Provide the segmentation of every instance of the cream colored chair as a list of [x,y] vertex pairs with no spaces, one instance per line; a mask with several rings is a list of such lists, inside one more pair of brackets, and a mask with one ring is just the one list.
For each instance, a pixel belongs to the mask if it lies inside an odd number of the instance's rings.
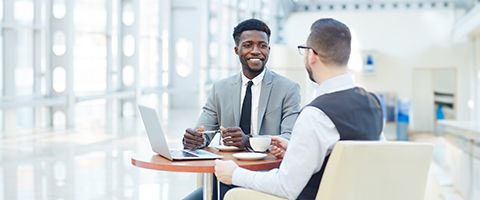
[[[319,200],[423,200],[425,188],[433,150],[432,145],[407,142],[347,141],[340,141],[335,145],[324,173],[316,199]],[[252,199],[265,199],[272,200],[283,199],[277,197],[247,189],[239,188],[235,188],[226,193],[225,199],[229,200]]]

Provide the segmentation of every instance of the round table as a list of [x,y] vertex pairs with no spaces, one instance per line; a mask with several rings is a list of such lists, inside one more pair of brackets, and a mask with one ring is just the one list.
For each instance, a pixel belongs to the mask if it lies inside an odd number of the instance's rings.
[[[191,172],[204,173],[203,180],[203,198],[208,199],[207,193],[211,190],[211,186],[212,185],[208,184],[209,175],[214,173],[214,167],[215,165],[214,160],[200,160],[178,161],[171,161],[154,153],[149,154],[134,154],[131,159],[131,163],[135,166],[142,168],[164,171],[179,172]],[[210,147],[203,149],[222,156],[223,156],[223,160],[232,160],[236,162],[240,167],[255,171],[264,170],[268,170],[279,167],[282,160],[277,158],[271,154],[268,154],[266,158],[259,160],[239,160],[234,158],[232,154],[240,152],[240,151],[233,152],[229,152],[219,151],[218,149]]]

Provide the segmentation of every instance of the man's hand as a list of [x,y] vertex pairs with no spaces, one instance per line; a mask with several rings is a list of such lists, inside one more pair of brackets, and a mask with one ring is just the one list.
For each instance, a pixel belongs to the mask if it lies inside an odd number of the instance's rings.
[[184,149],[192,149],[201,147],[204,143],[204,139],[203,134],[204,130],[203,126],[201,127],[196,129],[195,131],[189,128],[185,130],[185,132],[183,140]]
[[215,160],[215,174],[218,180],[223,183],[229,185],[233,184],[232,183],[232,178],[234,170],[239,166],[234,162],[231,160],[225,161],[219,160]]
[[247,146],[249,146],[249,137],[245,134],[243,132],[240,127],[234,127],[230,128],[227,128],[221,129],[221,135],[223,139],[223,144],[226,146],[235,146],[239,148],[243,148]]
[[270,151],[272,154],[279,158],[283,158],[287,149],[288,145],[288,140],[278,136],[272,136],[272,141]]

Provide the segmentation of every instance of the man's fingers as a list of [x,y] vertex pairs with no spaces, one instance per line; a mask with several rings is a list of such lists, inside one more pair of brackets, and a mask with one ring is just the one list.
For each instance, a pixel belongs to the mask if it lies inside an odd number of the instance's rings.
[[193,134],[190,133],[188,129],[187,129],[185,134],[184,135],[184,144],[193,145],[196,147],[204,144],[204,138],[201,136],[197,136]]
[[224,144],[229,144],[241,142],[240,143],[242,142],[242,137],[228,137],[223,139]]
[[277,154],[281,152],[281,149],[276,147],[272,147],[274,148],[271,148],[271,153],[273,154]]
[[199,127],[195,130],[198,132],[202,132],[206,130],[205,129],[203,125]]
[[279,148],[278,148],[274,146],[272,147],[270,152],[273,153],[280,152]]
[[270,152],[276,157],[281,158],[283,158],[285,151],[284,149],[276,147],[272,147]]
[[200,132],[198,132],[189,128],[185,130],[186,132],[187,133],[195,136],[202,137],[202,133]]
[[186,140],[185,139],[184,144],[186,147],[192,147],[190,148],[201,146],[203,143],[193,140]]
[[279,153],[275,154],[272,154],[276,157],[279,158],[283,158],[284,154],[283,156],[283,153]]
[[198,142],[199,142],[203,143],[204,139],[202,134],[192,130],[193,129],[186,129],[184,136],[185,139],[194,140]]
[[274,144],[278,146],[284,146],[282,145],[285,141],[283,139],[277,136],[272,136],[274,137],[271,137],[272,141],[272,144]]
[[196,147],[195,146],[191,144],[186,144],[185,143],[184,148],[188,149],[192,149]]
[[185,134],[184,137],[186,140],[192,141],[203,142],[203,137],[201,137],[189,134]]
[[224,138],[230,137],[234,138],[238,137],[242,137],[244,135],[243,132],[239,131],[235,131],[237,132],[227,132],[222,135],[222,137],[226,137]]
[[275,146],[285,149],[288,147],[288,140],[285,139],[277,136],[274,136],[273,135],[271,144],[274,146]]
[[185,141],[188,143],[195,143],[195,144],[199,143],[203,143],[203,139],[201,138],[189,138],[185,137]]
[[188,149],[192,149],[198,146],[198,145],[193,144],[186,141],[184,141],[184,148]]
[[225,141],[225,140],[223,141],[224,145],[229,146],[235,146],[241,148],[243,147],[243,144],[241,140],[233,140]]
[[235,132],[240,131],[241,132],[242,131],[240,127],[229,127],[224,129],[226,130],[224,131],[229,132]]

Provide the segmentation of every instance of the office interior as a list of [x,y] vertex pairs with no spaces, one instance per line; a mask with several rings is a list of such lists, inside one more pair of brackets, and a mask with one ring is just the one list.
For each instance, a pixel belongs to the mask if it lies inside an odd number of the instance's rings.
[[347,24],[352,32],[352,49],[349,66],[357,84],[381,97],[385,113],[384,134],[389,141],[403,141],[430,143],[434,148],[424,199],[467,200],[480,199],[480,0],[187,0],[1,0],[0,6],[0,199],[181,199],[198,186],[197,175],[193,173],[175,173],[143,169],[133,166],[130,159],[135,152],[152,152],[137,108],[139,104],[155,107],[160,114],[162,124],[171,147],[182,148],[181,140],[185,129],[195,125],[212,83],[240,72],[240,64],[234,52],[233,27],[242,20],[256,18],[265,21],[272,30],[268,68],[297,82],[301,86],[302,106],[310,101],[316,86],[308,79],[303,62],[303,56],[299,55],[296,47],[305,42],[311,24],[318,18],[334,18]]

